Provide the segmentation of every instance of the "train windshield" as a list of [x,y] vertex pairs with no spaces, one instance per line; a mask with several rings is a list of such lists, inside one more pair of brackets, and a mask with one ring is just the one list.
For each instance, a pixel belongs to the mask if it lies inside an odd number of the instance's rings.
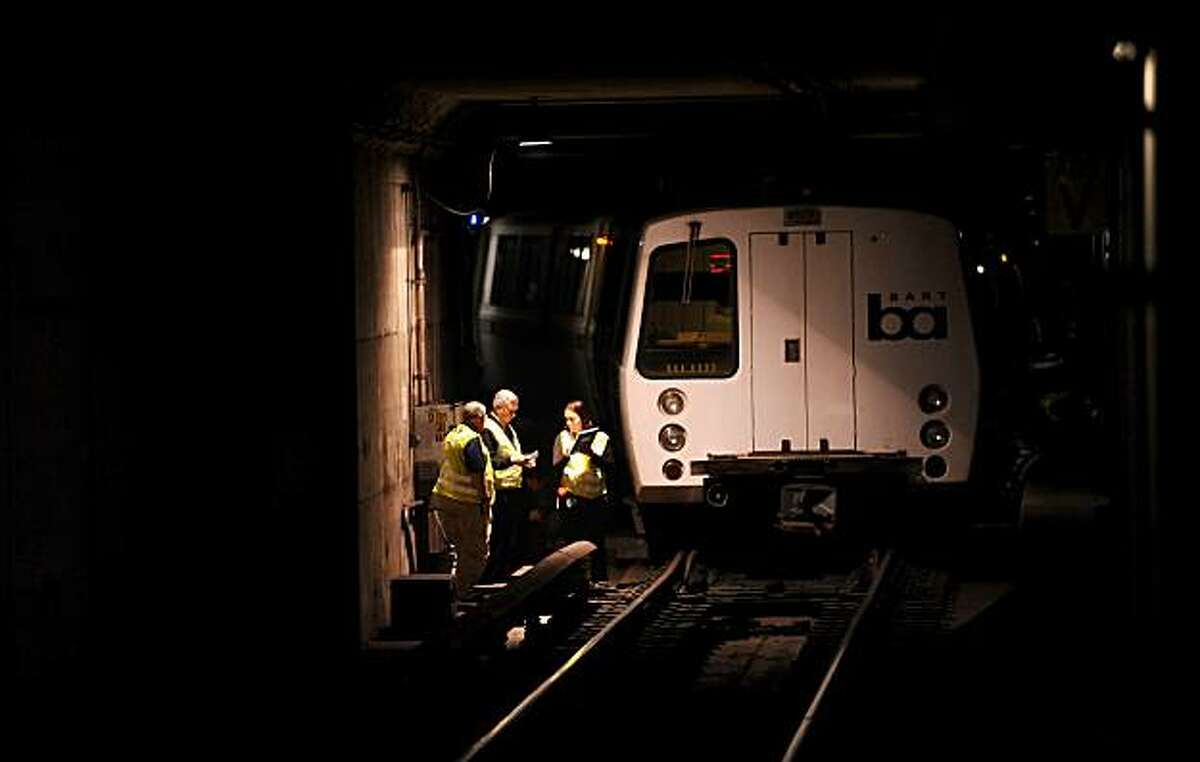
[[651,254],[637,359],[638,370],[646,378],[708,377],[715,378],[732,376],[737,368],[736,249],[727,238],[695,242],[689,258],[687,242],[659,247]]

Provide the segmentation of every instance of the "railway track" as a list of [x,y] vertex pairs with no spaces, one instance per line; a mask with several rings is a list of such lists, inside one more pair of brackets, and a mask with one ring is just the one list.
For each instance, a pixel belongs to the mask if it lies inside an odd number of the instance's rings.
[[801,759],[830,708],[839,701],[849,668],[894,607],[887,601],[898,589],[902,564],[890,553],[873,552],[857,566],[847,571],[780,579],[704,567],[696,553],[680,554],[629,602],[603,601],[595,617],[557,646],[561,666],[475,742],[459,759],[687,759],[729,755],[741,759]]

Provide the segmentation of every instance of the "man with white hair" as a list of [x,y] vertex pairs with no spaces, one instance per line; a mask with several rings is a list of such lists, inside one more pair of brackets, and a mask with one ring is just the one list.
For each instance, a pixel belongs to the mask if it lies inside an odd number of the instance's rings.
[[487,559],[489,514],[495,496],[493,467],[487,450],[480,439],[487,411],[482,403],[473,400],[464,406],[464,421],[447,433],[443,442],[443,456],[438,479],[431,498],[431,506],[438,514],[457,555],[454,583],[460,594],[465,592],[480,579]]
[[522,452],[519,438],[512,424],[519,408],[519,397],[510,389],[501,389],[494,396],[492,411],[485,420],[481,439],[490,456],[495,475],[496,496],[490,542],[490,557],[482,579],[487,581],[500,580],[524,562],[525,538],[528,530],[529,496],[524,487],[524,469],[536,466],[537,451],[527,454]]

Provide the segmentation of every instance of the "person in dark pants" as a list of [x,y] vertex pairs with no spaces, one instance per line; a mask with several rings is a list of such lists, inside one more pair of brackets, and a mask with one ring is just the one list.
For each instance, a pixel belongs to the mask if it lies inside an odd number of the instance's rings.
[[592,580],[601,581],[608,579],[605,536],[607,527],[607,489],[603,469],[613,461],[609,437],[595,425],[592,415],[581,400],[574,400],[566,404],[563,412],[565,429],[555,438],[552,463],[559,475],[559,485],[557,489],[557,507],[562,526],[563,539],[567,542],[586,540],[596,545],[597,549],[592,559]]
[[491,458],[495,475],[496,497],[490,541],[489,561],[483,575],[485,582],[501,581],[525,561],[531,498],[524,486],[524,470],[536,466],[537,453],[522,453],[518,434],[511,424],[519,409],[519,398],[511,390],[501,389],[494,397],[492,410],[485,419],[482,440]]
[[463,406],[464,420],[447,433],[443,442],[443,456],[438,479],[431,497],[432,508],[436,512],[457,557],[454,574],[455,587],[459,595],[466,595],[480,578],[487,560],[489,515],[494,498],[494,474],[489,455],[480,441],[487,409],[481,402],[473,401]]

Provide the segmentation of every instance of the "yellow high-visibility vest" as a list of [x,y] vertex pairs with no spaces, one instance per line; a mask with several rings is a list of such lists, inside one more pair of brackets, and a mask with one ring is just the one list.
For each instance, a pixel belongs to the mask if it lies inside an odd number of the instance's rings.
[[485,494],[480,493],[479,474],[470,472],[466,467],[464,451],[466,446],[474,439],[479,439],[481,435],[464,422],[458,425],[446,435],[443,444],[443,460],[440,467],[439,478],[432,492],[454,500],[469,503],[480,503],[485,499],[492,500],[494,493],[494,474],[489,455],[481,440],[480,445],[485,462],[484,483]]
[[[596,432],[589,446],[572,453],[577,438],[564,431],[559,434],[559,448],[565,454],[569,453],[560,484],[569,492],[579,497],[591,499],[603,496],[607,492],[605,478],[599,460],[604,454],[610,440],[604,432]],[[589,431],[579,433],[581,437]]]
[[[489,415],[485,419],[485,426],[497,440],[499,455],[506,456],[511,462],[512,458],[521,454],[519,439],[514,428],[512,440],[508,437],[500,423]],[[513,463],[508,467],[494,471],[497,489],[516,489],[522,487],[522,478],[523,466]]]

